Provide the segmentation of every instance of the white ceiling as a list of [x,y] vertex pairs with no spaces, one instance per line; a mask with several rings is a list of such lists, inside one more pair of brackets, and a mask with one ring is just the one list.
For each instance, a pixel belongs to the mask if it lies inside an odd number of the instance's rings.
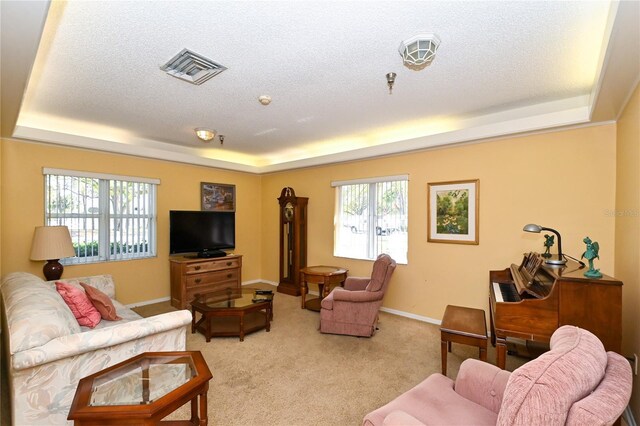
[[[3,123],[3,133],[13,137],[259,173],[376,156],[506,135],[614,119],[640,77],[639,2],[503,1],[383,1],[214,1],[126,1],[2,2],[3,89],[8,75],[22,72],[24,91],[18,94],[15,126]],[[229,68],[198,87],[161,72],[160,66],[186,47]],[[443,40],[432,65],[418,72],[404,67],[397,49],[401,41],[422,32],[434,32]],[[209,126],[225,136],[225,144],[199,142],[192,129]],[[28,7],[34,13],[29,22],[5,25],[19,9],[22,17]],[[384,74],[397,72],[393,94],[389,95]],[[274,98],[270,106],[262,106],[256,98],[264,93]],[[9,54],[30,58],[19,70]],[[9,105],[3,90],[3,108]]]

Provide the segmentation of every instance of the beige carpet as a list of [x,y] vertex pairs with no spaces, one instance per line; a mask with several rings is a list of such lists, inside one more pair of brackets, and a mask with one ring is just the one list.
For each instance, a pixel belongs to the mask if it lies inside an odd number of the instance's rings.
[[[441,370],[439,326],[385,313],[380,314],[379,329],[372,338],[362,338],[322,334],[318,331],[319,313],[300,309],[300,298],[276,293],[274,300],[274,318],[270,332],[260,331],[247,335],[243,343],[237,338],[213,338],[209,344],[201,334],[187,334],[187,349],[202,351],[213,374],[208,395],[209,425],[359,425],[366,414],[384,404],[415,385],[431,374]],[[448,363],[448,376],[455,378],[460,364],[465,358],[478,356],[477,349],[454,344]],[[136,308],[140,314],[146,316],[173,309],[167,303]],[[187,405],[166,419],[189,419],[189,411]],[[512,370],[523,363],[525,359],[507,356],[507,369]],[[489,361],[495,361],[495,351],[490,346]],[[267,285],[262,288],[274,288]]]

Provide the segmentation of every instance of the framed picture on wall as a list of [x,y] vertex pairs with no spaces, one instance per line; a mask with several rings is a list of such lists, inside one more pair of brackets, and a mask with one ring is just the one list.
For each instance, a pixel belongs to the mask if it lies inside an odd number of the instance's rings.
[[467,244],[479,244],[479,179],[468,180],[428,183],[427,203],[428,211],[428,242]]
[[201,210],[206,211],[227,211],[234,212],[236,207],[236,196],[235,185],[203,182],[201,182]]

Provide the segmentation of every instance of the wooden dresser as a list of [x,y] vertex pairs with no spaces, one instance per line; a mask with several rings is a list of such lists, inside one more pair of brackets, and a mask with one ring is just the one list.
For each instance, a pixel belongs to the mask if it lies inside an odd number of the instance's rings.
[[241,277],[242,255],[230,255],[225,257],[211,258],[200,258],[180,256],[171,256],[170,261],[171,305],[178,309],[188,308],[190,302],[196,294],[220,290],[230,287],[241,288]]

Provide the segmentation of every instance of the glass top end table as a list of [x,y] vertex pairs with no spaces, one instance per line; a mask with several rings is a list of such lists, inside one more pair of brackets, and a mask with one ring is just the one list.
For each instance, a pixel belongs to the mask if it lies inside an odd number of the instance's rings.
[[206,424],[207,420],[206,396],[208,389],[208,383],[212,376],[207,364],[199,351],[186,351],[184,352],[146,352],[84,378],[80,381],[67,419],[74,420],[76,425],[109,425],[121,424],[126,419],[135,419],[138,424],[156,424],[169,414],[191,400],[192,415],[189,424]]

